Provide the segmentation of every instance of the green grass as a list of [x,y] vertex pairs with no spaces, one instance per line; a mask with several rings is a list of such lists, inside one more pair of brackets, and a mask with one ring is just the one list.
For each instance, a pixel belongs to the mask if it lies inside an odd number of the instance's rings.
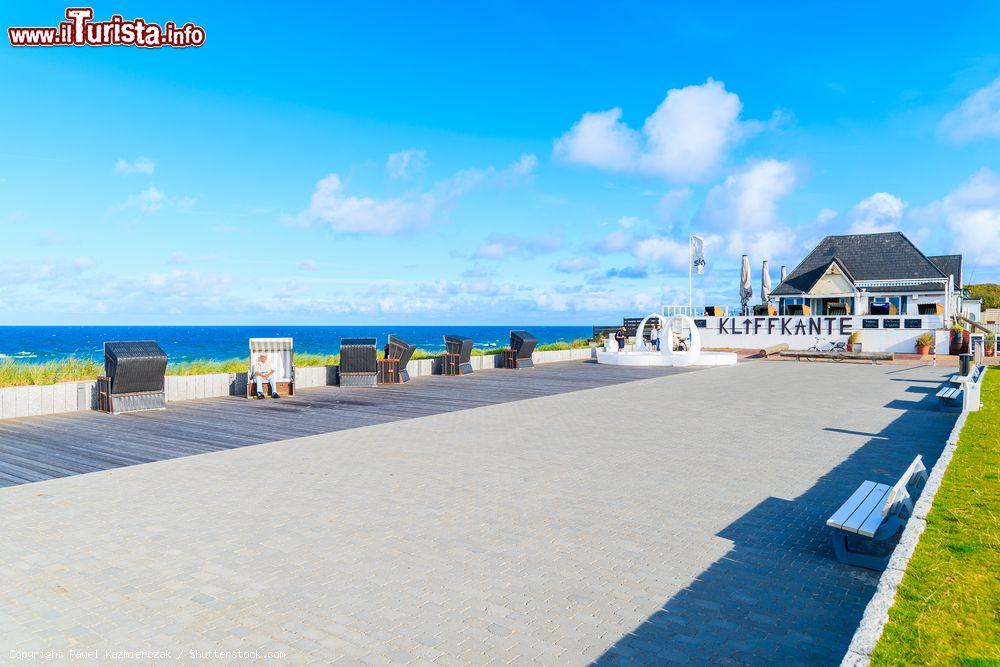
[[1000,371],[991,370],[986,375],[982,392],[983,409],[970,414],[961,434],[959,444],[928,516],[927,527],[909,564],[889,616],[889,621],[873,655],[873,665],[1000,665]]
[[[72,357],[40,363],[30,363],[7,359],[0,362],[0,387],[53,384],[63,382],[93,380],[104,372],[103,363]],[[247,370],[248,358],[232,358],[223,360],[195,360],[169,364],[166,373],[170,375],[187,375],[242,372]],[[301,367],[335,365],[339,363],[339,355],[308,353],[295,353],[295,365]],[[538,351],[559,350],[587,347],[587,339],[578,339],[570,343],[562,342],[539,346]],[[443,353],[417,349],[412,358],[416,360],[434,358]],[[498,353],[500,349],[474,349],[472,354],[478,356]]]

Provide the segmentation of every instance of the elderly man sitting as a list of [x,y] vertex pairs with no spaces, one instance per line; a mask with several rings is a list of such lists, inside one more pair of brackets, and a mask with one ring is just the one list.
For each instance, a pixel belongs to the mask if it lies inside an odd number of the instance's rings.
[[276,384],[276,372],[269,362],[267,354],[260,354],[257,360],[253,363],[251,371],[251,377],[255,381],[257,390],[256,395],[258,399],[264,399],[264,391],[263,387],[265,380],[269,385],[271,398],[279,399]]

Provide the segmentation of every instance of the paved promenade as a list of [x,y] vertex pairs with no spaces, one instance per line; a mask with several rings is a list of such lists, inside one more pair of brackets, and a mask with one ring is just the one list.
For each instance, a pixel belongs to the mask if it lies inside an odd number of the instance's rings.
[[85,650],[168,651],[174,664],[195,662],[188,650],[273,651],[286,655],[272,664],[609,664],[760,664],[834,664],[839,660],[875,586],[876,574],[834,562],[824,521],[863,479],[889,481],[919,452],[932,465],[955,419],[935,410],[933,392],[947,368],[756,362],[484,407],[0,489],[4,538],[0,543],[0,663],[14,650]]

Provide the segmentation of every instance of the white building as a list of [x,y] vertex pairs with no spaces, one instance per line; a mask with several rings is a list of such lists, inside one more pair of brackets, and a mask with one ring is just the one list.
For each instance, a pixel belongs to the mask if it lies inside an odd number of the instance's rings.
[[962,255],[926,256],[901,232],[825,237],[771,293],[778,299],[778,314],[829,315],[942,315],[946,317],[962,311]]

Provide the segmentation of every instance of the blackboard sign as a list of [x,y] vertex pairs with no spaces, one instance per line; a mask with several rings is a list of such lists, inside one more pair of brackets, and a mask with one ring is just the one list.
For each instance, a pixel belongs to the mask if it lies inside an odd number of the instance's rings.
[[694,319],[695,326],[698,328],[706,328],[708,322],[704,319]]
[[862,320],[862,329],[879,329],[879,321],[876,319],[866,319],[868,318]]
[[920,329],[922,326],[922,320],[918,318],[908,318],[904,320],[904,328],[909,329]]
[[891,319],[887,318],[882,320],[883,328],[888,329],[900,329],[900,319]]

